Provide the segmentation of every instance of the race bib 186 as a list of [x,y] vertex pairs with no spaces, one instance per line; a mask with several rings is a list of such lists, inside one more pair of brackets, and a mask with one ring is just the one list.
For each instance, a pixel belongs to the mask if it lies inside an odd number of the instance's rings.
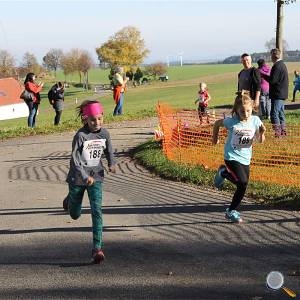
[[85,141],[83,145],[83,150],[82,154],[84,159],[87,163],[87,166],[94,167],[92,166],[96,166],[99,164],[103,151],[106,147],[106,139],[96,139],[98,140],[93,140]]
[[249,129],[245,129],[243,128],[239,129],[237,128],[233,128],[232,136],[231,140],[231,144],[234,149],[246,148],[250,148],[252,146],[254,134],[253,130]]

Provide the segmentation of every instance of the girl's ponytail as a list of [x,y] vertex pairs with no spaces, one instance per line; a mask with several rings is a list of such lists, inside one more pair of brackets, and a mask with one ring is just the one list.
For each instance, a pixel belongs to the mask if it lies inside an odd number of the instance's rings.
[[241,106],[246,104],[247,103],[251,103],[249,104],[253,105],[253,102],[250,96],[250,91],[246,90],[240,90],[242,91],[237,91],[236,94],[238,96],[236,96],[232,110],[232,112],[231,112],[233,117],[236,116],[238,116],[238,110]]

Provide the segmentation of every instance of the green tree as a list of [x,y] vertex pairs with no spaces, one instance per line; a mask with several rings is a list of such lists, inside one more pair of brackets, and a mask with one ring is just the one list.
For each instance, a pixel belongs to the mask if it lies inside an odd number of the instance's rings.
[[125,66],[135,66],[143,62],[144,58],[149,54],[149,50],[145,48],[145,44],[138,29],[132,26],[128,26],[115,33],[115,35],[109,38],[109,40],[96,49],[96,53],[97,53],[100,64],[107,63],[111,68],[118,65]]
[[137,84],[141,84],[140,83],[141,80],[144,75],[144,74],[139,67],[138,67],[135,73],[134,74],[134,80]]

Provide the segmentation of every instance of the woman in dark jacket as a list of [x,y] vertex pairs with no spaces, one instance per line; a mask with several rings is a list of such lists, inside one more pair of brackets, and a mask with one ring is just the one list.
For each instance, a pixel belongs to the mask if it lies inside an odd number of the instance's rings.
[[36,77],[34,73],[28,73],[26,76],[24,83],[25,89],[33,95],[33,96],[31,101],[26,101],[29,110],[28,123],[28,127],[32,127],[31,128],[35,127],[35,121],[40,101],[40,94],[39,94],[43,87],[44,83],[38,83],[40,84],[35,83],[35,79]]
[[62,112],[63,108],[64,98],[64,87],[63,83],[59,82],[57,84],[53,85],[48,94],[48,95],[50,98],[51,103],[56,114],[54,120],[54,125],[59,125]]

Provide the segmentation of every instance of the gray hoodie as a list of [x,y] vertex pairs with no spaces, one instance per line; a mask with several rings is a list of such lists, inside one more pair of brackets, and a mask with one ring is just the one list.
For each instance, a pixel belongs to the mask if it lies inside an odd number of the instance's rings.
[[75,185],[86,186],[86,181],[89,176],[93,177],[95,181],[103,182],[104,176],[104,172],[103,165],[101,159],[103,153],[104,153],[108,162],[109,167],[115,164],[116,162],[114,158],[111,142],[109,132],[105,128],[101,128],[98,132],[90,132],[87,127],[82,127],[76,134],[73,139],[72,146],[72,152],[70,164],[70,169],[66,181],[71,184]]

